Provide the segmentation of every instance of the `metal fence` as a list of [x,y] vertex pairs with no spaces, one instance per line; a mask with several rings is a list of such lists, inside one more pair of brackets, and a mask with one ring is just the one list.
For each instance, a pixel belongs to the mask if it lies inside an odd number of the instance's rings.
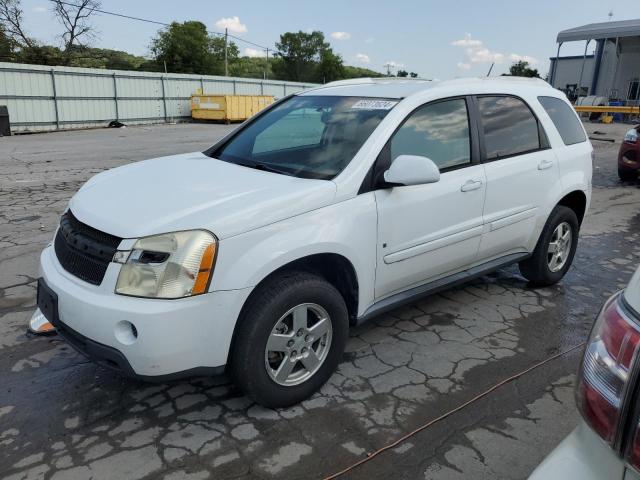
[[0,62],[0,105],[8,105],[12,131],[17,132],[42,131],[103,126],[113,120],[128,124],[174,122],[190,119],[190,96],[199,89],[205,94],[230,94],[271,95],[277,98],[317,85],[282,81],[182,74],[125,71],[17,64]]

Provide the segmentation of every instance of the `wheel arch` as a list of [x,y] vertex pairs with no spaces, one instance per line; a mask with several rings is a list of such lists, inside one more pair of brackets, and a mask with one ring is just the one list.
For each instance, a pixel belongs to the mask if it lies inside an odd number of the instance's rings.
[[581,190],[574,190],[564,196],[558,201],[556,205],[561,205],[569,208],[573,210],[577,216],[579,225],[581,225],[583,220],[586,213],[587,205],[587,196],[585,192]]
[[228,363],[234,348],[238,330],[242,321],[244,312],[251,299],[262,286],[278,275],[285,275],[289,272],[308,272],[322,277],[339,291],[345,301],[348,311],[350,324],[354,326],[358,315],[359,293],[360,285],[355,267],[349,259],[339,253],[315,253],[292,260],[277,268],[262,278],[255,286],[245,301],[235,324],[229,350],[227,355]]

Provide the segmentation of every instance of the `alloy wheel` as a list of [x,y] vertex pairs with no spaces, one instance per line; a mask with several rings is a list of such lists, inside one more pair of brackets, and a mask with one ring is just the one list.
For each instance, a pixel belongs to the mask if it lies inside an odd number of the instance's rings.
[[269,336],[265,350],[265,367],[271,379],[279,385],[286,386],[297,385],[306,381],[318,371],[324,362],[329,352],[332,338],[332,326],[330,317],[326,310],[318,304],[306,303],[295,306],[285,313],[276,323]]

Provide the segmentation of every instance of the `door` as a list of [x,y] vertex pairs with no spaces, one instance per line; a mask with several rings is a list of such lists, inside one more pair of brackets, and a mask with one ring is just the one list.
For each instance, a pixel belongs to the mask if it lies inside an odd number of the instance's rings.
[[536,116],[528,105],[520,97],[496,96],[478,96],[477,105],[479,110],[481,146],[486,175],[487,187],[484,211],[485,229],[480,248],[479,259],[486,260],[511,253],[524,252],[529,248],[540,215],[544,214],[544,207],[548,200],[550,190],[559,178],[557,159]]
[[441,176],[438,182],[424,185],[400,186],[376,191],[378,215],[378,254],[376,276],[376,298],[384,297],[461,269],[474,261],[478,251],[482,230],[482,214],[486,183],[483,166],[476,161],[476,142],[470,126],[466,98],[454,98],[424,105],[410,114],[393,136],[385,149],[389,164],[401,154],[421,155],[432,159],[440,168]]

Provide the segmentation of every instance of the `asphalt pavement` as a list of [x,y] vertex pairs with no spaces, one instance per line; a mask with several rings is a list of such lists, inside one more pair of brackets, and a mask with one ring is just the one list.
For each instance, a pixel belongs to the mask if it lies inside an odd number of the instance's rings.
[[[594,138],[615,138],[615,143],[596,141],[593,201],[584,223],[574,264],[565,279],[554,287],[532,289],[513,266],[383,315],[352,331],[346,354],[337,372],[317,395],[297,406],[277,411],[254,405],[225,377],[193,379],[169,384],[148,384],[130,380],[90,363],[57,337],[37,338],[25,334],[25,327],[34,307],[39,253],[48,242],[70,197],[93,173],[146,158],[205,149],[234,126],[201,124],[179,124],[0,137],[0,429],[0,476],[9,479],[175,479],[322,478],[341,470],[535,364],[583,343],[605,297],[624,287],[638,263],[640,251],[640,190],[637,184],[619,182],[616,175],[616,153],[627,126],[586,124]],[[573,384],[581,352],[578,348],[518,377],[345,474],[344,479],[523,479],[579,422],[573,399]]]

